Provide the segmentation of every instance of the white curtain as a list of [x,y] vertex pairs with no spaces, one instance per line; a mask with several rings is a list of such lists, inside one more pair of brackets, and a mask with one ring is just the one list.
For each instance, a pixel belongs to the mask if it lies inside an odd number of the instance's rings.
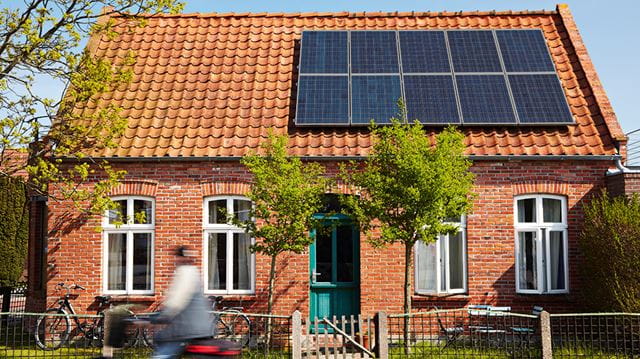
[[436,291],[436,276],[437,272],[436,268],[437,262],[436,244],[432,243],[428,245],[421,241],[416,242],[416,260],[418,268],[416,283],[417,289],[421,291],[434,292]]
[[108,236],[108,290],[125,290],[126,288],[125,284],[126,276],[126,233],[110,233]]
[[519,283],[520,289],[537,289],[537,268],[535,232],[519,232],[519,266],[518,270],[519,274]]
[[565,274],[564,251],[563,231],[550,231],[550,244],[551,286],[550,290],[561,290],[565,289]]
[[251,264],[250,259],[250,239],[248,235],[244,233],[234,233],[234,240],[235,245],[234,250],[234,289],[250,289],[250,268]]
[[218,268],[218,237],[219,233],[209,233],[208,244],[209,249],[208,258],[208,290],[220,289],[220,274]]
[[543,198],[543,216],[544,222],[549,223],[562,223],[562,211],[561,200],[556,199]]

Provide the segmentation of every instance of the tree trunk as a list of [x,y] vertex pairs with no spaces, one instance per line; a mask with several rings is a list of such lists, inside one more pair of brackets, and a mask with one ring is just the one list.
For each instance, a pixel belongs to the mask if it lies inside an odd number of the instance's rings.
[[412,244],[408,243],[405,243],[405,262],[404,295],[404,305],[403,310],[405,314],[407,314],[404,318],[404,326],[403,330],[404,338],[404,346],[405,352],[408,356],[410,353],[410,340],[409,336],[410,332],[410,324],[411,316],[410,318],[411,308],[411,280],[410,273],[412,253]]
[[[271,257],[271,262],[269,279],[268,290],[268,303],[267,314],[270,315],[272,314],[273,304],[273,299],[274,295],[273,295],[275,279],[276,271],[276,264],[277,254],[273,254]],[[268,353],[270,347],[272,334],[272,321],[271,317],[267,317],[267,328],[266,349]]]

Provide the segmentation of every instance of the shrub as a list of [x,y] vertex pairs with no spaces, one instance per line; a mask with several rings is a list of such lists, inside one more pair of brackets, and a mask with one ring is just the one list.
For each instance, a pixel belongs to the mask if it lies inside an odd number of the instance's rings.
[[630,197],[621,196],[612,198],[604,191],[601,196],[593,200],[585,207],[585,222],[580,241],[584,256],[583,269],[586,302],[594,309],[609,311],[640,312],[640,198],[637,194]]
[[0,178],[0,286],[9,286],[14,284],[19,280],[24,268],[28,244],[28,209],[25,185],[17,179],[6,178]]

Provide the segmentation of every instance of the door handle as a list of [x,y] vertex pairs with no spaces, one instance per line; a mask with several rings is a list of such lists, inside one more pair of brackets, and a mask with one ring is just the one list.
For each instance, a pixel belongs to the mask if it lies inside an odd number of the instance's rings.
[[312,280],[313,282],[317,282],[317,276],[321,275],[322,274],[315,271],[313,271],[312,276]]

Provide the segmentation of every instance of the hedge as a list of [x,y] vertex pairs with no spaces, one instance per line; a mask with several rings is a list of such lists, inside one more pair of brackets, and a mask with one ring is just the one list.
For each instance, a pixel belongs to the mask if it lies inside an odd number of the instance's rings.
[[10,286],[18,282],[23,272],[27,254],[29,225],[26,187],[21,181],[10,178],[0,178],[0,286]]
[[584,255],[583,271],[583,280],[587,302],[595,310],[607,311],[640,312],[640,198],[636,193],[631,197],[620,196],[612,198],[604,191],[601,196],[590,202],[585,209],[585,219],[583,231],[580,240],[581,248]]

